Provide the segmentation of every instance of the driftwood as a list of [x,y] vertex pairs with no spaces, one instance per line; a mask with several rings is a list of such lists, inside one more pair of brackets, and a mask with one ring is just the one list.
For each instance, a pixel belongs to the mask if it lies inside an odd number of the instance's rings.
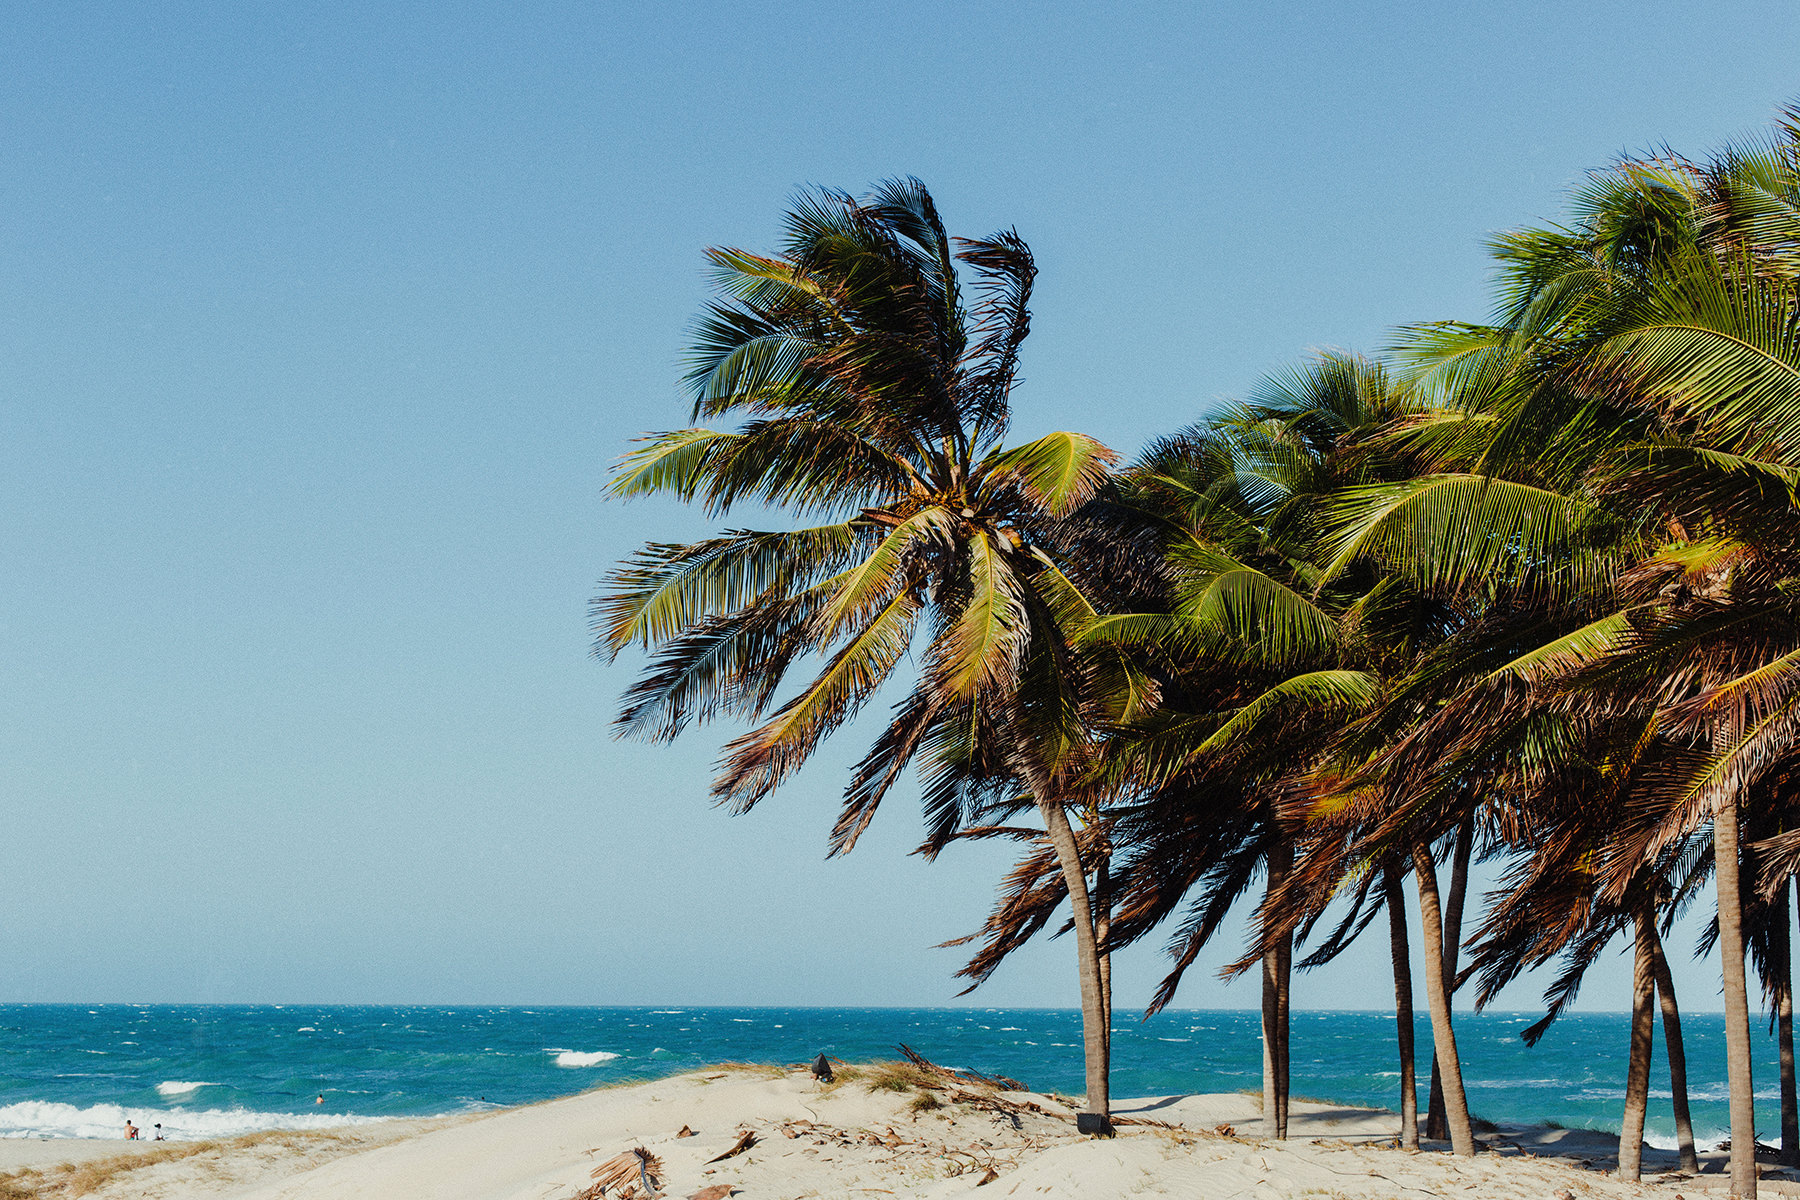
[[714,1158],[707,1161],[707,1165],[723,1161],[741,1154],[753,1146],[757,1140],[755,1130],[744,1130],[737,1141],[731,1148]]
[[969,1070],[943,1067],[924,1058],[906,1044],[901,1043],[896,1048],[909,1062],[922,1069],[942,1077],[948,1082],[959,1083],[971,1083],[999,1090],[1026,1091],[1025,1085],[1018,1081],[1004,1076],[992,1076]]

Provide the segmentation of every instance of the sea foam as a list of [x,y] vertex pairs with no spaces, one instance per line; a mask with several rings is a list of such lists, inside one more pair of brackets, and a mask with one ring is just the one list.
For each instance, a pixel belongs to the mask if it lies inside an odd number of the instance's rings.
[[57,1102],[23,1101],[0,1106],[0,1138],[120,1138],[128,1119],[140,1129],[146,1141],[153,1136],[154,1126],[160,1122],[165,1139],[180,1141],[201,1140],[275,1129],[306,1130],[386,1121],[394,1118],[311,1113],[299,1114],[254,1111],[243,1109],[193,1111],[128,1108],[111,1103],[80,1107]]
[[601,1051],[587,1052],[564,1049],[550,1048],[547,1052],[555,1055],[554,1063],[559,1067],[576,1068],[592,1066],[621,1057],[616,1053]]

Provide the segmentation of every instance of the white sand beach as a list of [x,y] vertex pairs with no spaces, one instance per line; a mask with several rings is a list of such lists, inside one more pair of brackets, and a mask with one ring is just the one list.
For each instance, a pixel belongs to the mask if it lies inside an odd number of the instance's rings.
[[[1097,1140],[1076,1134],[1066,1099],[909,1078],[904,1069],[851,1068],[825,1086],[802,1070],[733,1066],[472,1117],[364,1126],[322,1134],[273,1134],[127,1170],[111,1171],[108,1158],[128,1143],[67,1143],[63,1161],[89,1157],[79,1188],[41,1141],[0,1142],[0,1172],[36,1166],[42,1173],[6,1176],[0,1196],[236,1200],[569,1200],[590,1188],[596,1165],[640,1146],[660,1161],[660,1194],[673,1198],[945,1197],[979,1193],[983,1197],[1324,1197],[1469,1196],[1547,1200],[1563,1192],[1580,1197],[1674,1196],[1723,1190],[1720,1155],[1708,1155],[1701,1177],[1672,1176],[1673,1155],[1651,1151],[1645,1181],[1630,1184],[1609,1178],[1614,1139],[1580,1131],[1535,1129],[1490,1133],[1474,1159],[1455,1159],[1439,1147],[1412,1154],[1395,1148],[1396,1117],[1390,1112],[1294,1102],[1288,1141],[1257,1138],[1258,1099],[1239,1094],[1138,1099],[1117,1103],[1118,1137]],[[1800,1196],[1800,1184],[1770,1169],[1768,1190]],[[749,1133],[748,1149],[722,1158]]]

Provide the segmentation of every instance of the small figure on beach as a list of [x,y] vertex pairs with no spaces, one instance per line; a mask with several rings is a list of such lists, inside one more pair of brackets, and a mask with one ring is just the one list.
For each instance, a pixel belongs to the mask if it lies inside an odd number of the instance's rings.
[[154,1124],[154,1132],[153,1141],[160,1141],[165,1140],[162,1130],[162,1124],[159,1122]]
[[128,1117],[125,1124],[125,1131],[124,1135],[127,1140],[139,1140],[139,1130]]

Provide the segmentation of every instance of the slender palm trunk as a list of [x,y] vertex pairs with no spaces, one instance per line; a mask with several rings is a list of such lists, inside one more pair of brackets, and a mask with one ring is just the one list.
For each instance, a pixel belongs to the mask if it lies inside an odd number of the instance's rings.
[[[1460,823],[1453,853],[1452,872],[1445,916],[1444,956],[1445,972],[1452,1002],[1454,997],[1459,964],[1461,935],[1474,833],[1474,813],[1472,809]],[[1427,1136],[1441,1140],[1447,1137],[1446,1116],[1439,1064],[1434,1053],[1429,1092]]]
[[[1265,950],[1262,961],[1263,1118],[1266,1137],[1283,1138],[1287,1137],[1288,1029],[1288,978],[1291,973],[1292,936],[1286,932]],[[1293,864],[1293,845],[1277,833],[1268,851],[1268,894],[1273,895],[1285,880]]]
[[1397,862],[1390,862],[1384,870],[1383,889],[1389,917],[1390,945],[1394,979],[1400,1083],[1401,1147],[1415,1151],[1419,1145],[1413,997],[1407,924],[1400,870]]
[[1277,980],[1277,1033],[1279,1038],[1277,1109],[1280,1138],[1286,1138],[1288,1130],[1291,1087],[1291,1025],[1290,1014],[1293,936],[1290,932],[1281,938]]
[[1112,901],[1110,878],[1110,854],[1102,853],[1096,866],[1093,902],[1096,914],[1095,925],[1096,940],[1099,946],[1098,965],[1104,1024],[1104,1040],[1107,1071],[1110,1076],[1111,1019],[1113,1007],[1111,951],[1106,948],[1110,932]]
[[1698,1173],[1698,1166],[1689,1103],[1684,1044],[1679,1009],[1671,974],[1653,922],[1648,930],[1654,977],[1660,1001],[1667,1054],[1670,1069],[1673,1110],[1676,1127],[1681,1171]]
[[1651,961],[1651,939],[1653,935],[1653,919],[1646,909],[1635,915],[1632,1020],[1623,1116],[1618,1155],[1618,1174],[1621,1179],[1636,1181],[1641,1177],[1642,1141],[1647,1105],[1654,1030],[1654,974]]
[[1450,995],[1445,976],[1443,955],[1435,951],[1442,946],[1444,929],[1434,865],[1428,846],[1416,845],[1413,849],[1413,862],[1421,912],[1422,935],[1426,951],[1424,955],[1425,979],[1436,1053],[1441,1069],[1448,1133],[1454,1153],[1460,1156],[1473,1156],[1475,1147],[1451,1018]]
[[1796,1103],[1795,1059],[1791,954],[1791,911],[1785,884],[1778,903],[1771,908],[1771,968],[1774,974],[1775,993],[1774,997],[1778,1029],[1781,1118],[1781,1141],[1780,1162],[1787,1166],[1800,1165],[1800,1109]]
[[1757,1193],[1756,1143],[1749,1014],[1745,970],[1745,956],[1739,852],[1739,820],[1735,795],[1725,797],[1714,815],[1715,878],[1725,1019],[1730,1121],[1730,1193],[1742,1200],[1752,1200]]
[[1098,1119],[1083,1123],[1098,1132],[1111,1133],[1108,1058],[1108,1015],[1103,1007],[1102,984],[1095,925],[1085,868],[1081,861],[1076,837],[1061,803],[1041,797],[1037,801],[1049,841],[1056,853],[1070,900],[1079,967],[1086,1074],[1086,1114]]

